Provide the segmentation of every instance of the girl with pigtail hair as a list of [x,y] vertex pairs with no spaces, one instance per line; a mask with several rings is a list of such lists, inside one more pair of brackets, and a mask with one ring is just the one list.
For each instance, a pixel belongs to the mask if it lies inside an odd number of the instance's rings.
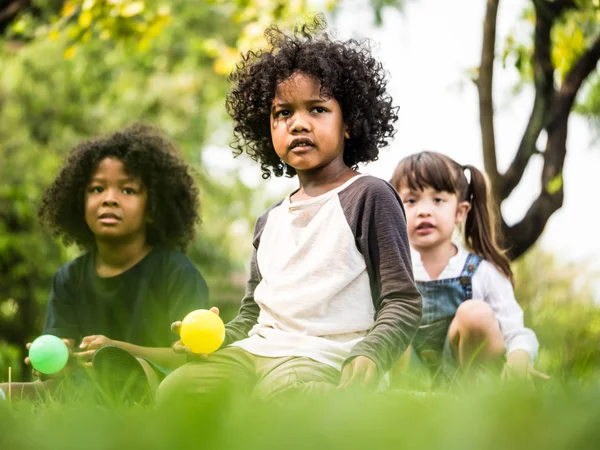
[[[549,378],[532,367],[538,351],[538,342],[534,332],[523,325],[523,313],[514,296],[513,277],[508,258],[497,242],[497,215],[485,177],[478,169],[471,165],[463,166],[447,156],[436,152],[425,151],[405,158],[398,164],[390,181],[401,197],[406,213],[414,276],[423,300],[422,320],[409,352],[411,367],[425,366],[438,378],[453,374],[453,369],[471,367],[473,363],[492,367],[505,361],[504,376]],[[462,239],[457,239],[456,229],[462,229]]]

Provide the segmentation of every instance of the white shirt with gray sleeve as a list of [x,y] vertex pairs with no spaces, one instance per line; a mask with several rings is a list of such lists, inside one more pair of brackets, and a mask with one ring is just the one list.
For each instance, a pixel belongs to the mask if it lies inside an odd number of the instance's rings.
[[226,326],[227,331],[224,345],[234,345],[258,356],[273,357],[291,356],[306,357],[339,369],[354,357],[362,355],[374,360],[381,374],[388,371],[410,343],[421,319],[421,297],[414,284],[405,217],[401,201],[391,185],[376,177],[359,174],[337,188],[309,200],[290,202],[290,196],[269,208],[256,222],[249,280],[238,316]]

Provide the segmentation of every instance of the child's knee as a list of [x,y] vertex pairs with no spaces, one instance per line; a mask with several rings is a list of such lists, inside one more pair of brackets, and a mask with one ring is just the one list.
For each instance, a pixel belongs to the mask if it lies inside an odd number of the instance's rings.
[[180,367],[165,377],[165,378],[159,385],[156,391],[156,402],[157,406],[163,406],[174,403],[178,403],[186,397],[190,388],[191,380],[189,370],[190,363]]
[[493,310],[486,302],[479,300],[470,300],[462,303],[458,309],[454,320],[460,332],[471,334],[482,334],[487,335],[496,331],[499,327]]

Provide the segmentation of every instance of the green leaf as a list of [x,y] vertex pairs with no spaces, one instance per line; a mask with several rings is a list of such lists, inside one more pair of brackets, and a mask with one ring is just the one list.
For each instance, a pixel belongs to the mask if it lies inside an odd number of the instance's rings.
[[558,174],[549,181],[546,186],[546,190],[550,195],[554,195],[555,194],[563,188],[563,176],[561,171],[559,174]]

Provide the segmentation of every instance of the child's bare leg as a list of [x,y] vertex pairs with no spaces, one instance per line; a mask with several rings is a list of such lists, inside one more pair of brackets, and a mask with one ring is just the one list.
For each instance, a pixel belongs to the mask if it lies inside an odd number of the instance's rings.
[[461,367],[465,368],[474,363],[487,364],[498,362],[505,353],[505,347],[503,337],[497,320],[491,307],[483,301],[477,300],[470,300],[462,303],[459,307],[455,317],[450,326],[449,333],[450,344]]

